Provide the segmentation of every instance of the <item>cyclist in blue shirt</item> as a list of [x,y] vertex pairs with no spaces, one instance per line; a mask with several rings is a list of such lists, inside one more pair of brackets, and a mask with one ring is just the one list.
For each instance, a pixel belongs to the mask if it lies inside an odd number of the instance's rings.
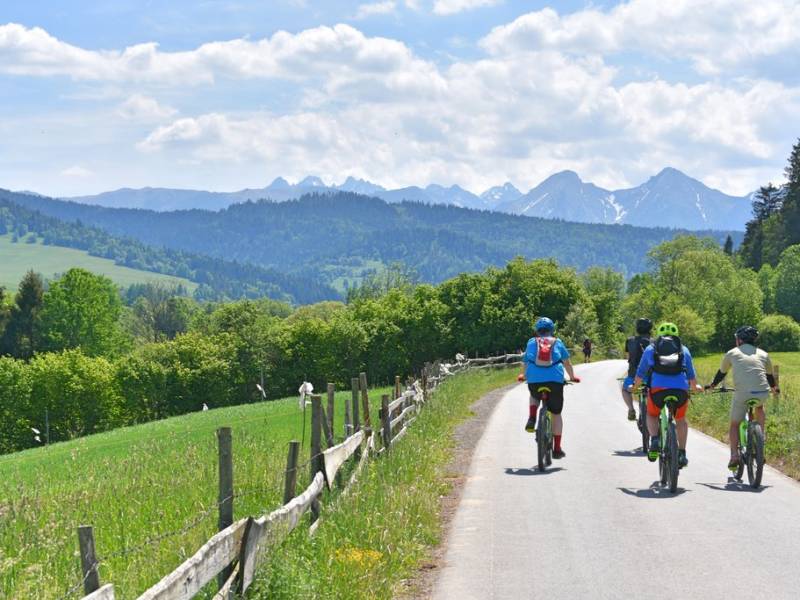
[[550,319],[542,316],[535,324],[536,335],[529,340],[523,359],[525,366],[525,377],[530,392],[529,417],[525,427],[526,431],[531,432],[535,431],[538,405],[543,395],[539,390],[545,385],[550,390],[546,396],[546,407],[553,416],[552,423],[554,443],[553,458],[561,459],[566,455],[561,447],[563,420],[561,414],[563,407],[563,390],[565,378],[565,369],[571,380],[576,382],[581,381],[575,376],[569,357],[569,353],[563,342],[554,336],[555,323]]
[[657,332],[658,337],[644,351],[636,373],[633,388],[634,392],[644,380],[648,380],[649,392],[647,403],[647,427],[651,438],[649,446],[648,459],[652,462],[658,458],[660,444],[658,419],[666,397],[670,395],[678,396],[679,401],[676,405],[675,418],[679,450],[679,465],[683,467],[688,465],[686,446],[688,434],[688,425],[685,418],[688,406],[689,394],[700,389],[696,382],[696,376],[691,354],[688,348],[681,343],[677,326],[673,323],[666,322],[659,325]]

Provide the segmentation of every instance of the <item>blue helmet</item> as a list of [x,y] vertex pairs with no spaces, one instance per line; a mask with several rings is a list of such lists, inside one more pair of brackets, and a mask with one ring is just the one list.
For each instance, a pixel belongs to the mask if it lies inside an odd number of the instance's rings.
[[554,322],[550,318],[542,317],[537,320],[535,324],[535,328],[536,332],[548,332],[553,333],[555,328]]

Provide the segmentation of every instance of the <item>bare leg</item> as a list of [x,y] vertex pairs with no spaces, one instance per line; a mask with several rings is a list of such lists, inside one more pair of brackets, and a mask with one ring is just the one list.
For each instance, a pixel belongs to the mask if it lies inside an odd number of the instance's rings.
[[633,409],[633,398],[632,394],[628,391],[624,389],[623,388],[622,393],[623,399],[628,409],[631,410]]
[[730,425],[729,434],[729,441],[731,456],[732,461],[738,457],[739,429],[740,422],[731,421]]
[[562,414],[552,415],[552,431],[554,435],[561,435],[562,433],[563,425]]
[[659,433],[659,422],[658,417],[654,417],[648,413],[647,416],[647,425],[648,431],[651,436],[657,436]]
[[755,408],[755,415],[756,419],[761,426],[763,434],[766,436],[765,420],[766,418],[765,410],[763,406],[760,406]]
[[686,448],[688,433],[688,424],[685,418],[676,420],[676,428],[677,432],[678,442],[679,449],[683,450],[687,449]]

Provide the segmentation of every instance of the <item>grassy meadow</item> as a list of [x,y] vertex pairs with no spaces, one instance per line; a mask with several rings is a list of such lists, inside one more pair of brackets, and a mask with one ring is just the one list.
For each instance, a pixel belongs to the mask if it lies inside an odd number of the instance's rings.
[[9,290],[16,290],[19,283],[26,272],[31,269],[42,274],[46,278],[51,278],[73,267],[79,267],[95,273],[107,276],[118,285],[128,286],[134,283],[159,282],[171,285],[183,284],[191,293],[198,285],[186,279],[116,265],[112,260],[91,256],[87,252],[75,249],[56,246],[47,246],[38,241],[34,243],[27,243],[25,237],[13,244],[11,234],[0,235],[0,285]]
[[[303,438],[303,414],[295,397],[283,400],[205,411],[122,429],[0,457],[0,598],[60,598],[80,577],[76,529],[80,524],[93,524],[102,582],[114,582],[118,598],[134,598],[193,554],[217,529],[217,459],[216,428],[232,426],[234,456],[235,518],[262,513],[280,506],[288,441]],[[338,438],[343,435],[344,400],[352,395],[349,391],[336,393],[337,416],[334,420]],[[300,456],[301,463],[309,459],[310,407],[306,411],[305,445]],[[141,547],[146,540],[186,528],[184,532]],[[370,391],[370,402],[380,404],[380,395],[389,389]],[[298,486],[306,486],[309,472],[305,468],[298,477]],[[373,419],[377,419],[377,408],[372,409]]]
[[[800,352],[776,352],[770,353],[773,363],[780,366],[780,381],[781,395],[770,397],[767,405],[766,458],[768,463],[782,470],[792,477],[800,479]],[[728,442],[729,413],[732,394],[727,393],[694,394],[688,417],[691,425],[723,441]],[[695,363],[698,374],[698,382],[709,383],[719,367],[722,354],[696,358]],[[733,387],[733,373],[729,373],[724,381],[727,386]]]
[[263,568],[250,597],[260,599],[350,599],[357,600],[390,599],[402,592],[408,592],[407,582],[431,555],[431,548],[441,539],[440,499],[449,489],[447,465],[451,457],[454,428],[470,416],[470,406],[488,391],[514,382],[517,370],[485,370],[459,375],[444,382],[404,438],[385,457],[373,462],[357,487],[344,501],[334,504],[323,502],[321,526],[314,537],[309,538],[301,528],[292,534],[272,563]]

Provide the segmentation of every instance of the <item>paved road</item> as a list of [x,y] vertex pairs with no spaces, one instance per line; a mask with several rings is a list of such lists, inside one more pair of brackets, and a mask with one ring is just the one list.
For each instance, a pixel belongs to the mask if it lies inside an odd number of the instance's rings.
[[565,403],[564,460],[554,462],[552,472],[538,474],[533,437],[522,430],[527,414],[527,389],[520,384],[507,394],[497,406],[476,449],[463,494],[449,534],[445,562],[432,596],[437,600],[552,598],[637,598],[645,600],[698,597],[704,600],[741,596],[776,599],[800,598],[800,485],[767,467],[761,493],[728,481],[726,466],[729,451],[722,444],[691,430],[688,443],[689,467],[682,471],[676,496],[657,488],[657,465],[649,463],[638,450],[641,442],[635,423],[628,423],[616,380],[625,370],[622,360],[579,366],[583,384],[567,387]]

